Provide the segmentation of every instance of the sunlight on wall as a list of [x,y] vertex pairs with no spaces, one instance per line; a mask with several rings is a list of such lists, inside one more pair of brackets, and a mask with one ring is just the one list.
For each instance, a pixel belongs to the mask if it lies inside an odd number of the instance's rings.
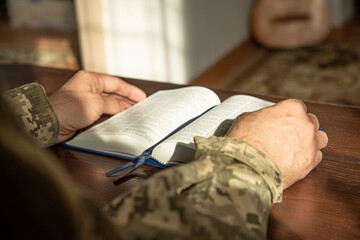
[[110,0],[103,0],[102,2],[105,14],[103,16],[105,31],[105,42],[108,70],[110,74],[154,80],[178,83],[182,83],[186,80],[185,53],[184,44],[183,2],[175,0]]

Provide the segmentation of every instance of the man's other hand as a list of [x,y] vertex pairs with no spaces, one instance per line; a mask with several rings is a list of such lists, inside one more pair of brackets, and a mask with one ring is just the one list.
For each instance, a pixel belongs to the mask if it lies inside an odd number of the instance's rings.
[[233,138],[241,139],[264,153],[273,160],[281,172],[284,178],[284,189],[290,186],[297,181],[303,178],[321,161],[322,157],[321,149],[327,146],[328,138],[324,131],[319,130],[319,122],[315,114],[307,113],[307,109],[303,101],[291,99],[282,101],[270,107],[251,113],[246,113],[239,116],[230,129],[227,135]]
[[57,143],[67,140],[74,135],[77,130],[87,127],[99,119],[101,115],[106,114],[112,115],[121,111],[146,98],[146,94],[138,88],[118,78],[110,76],[97,74],[85,71],[79,71],[57,91],[49,97],[50,102],[57,116],[60,123],[60,129]]

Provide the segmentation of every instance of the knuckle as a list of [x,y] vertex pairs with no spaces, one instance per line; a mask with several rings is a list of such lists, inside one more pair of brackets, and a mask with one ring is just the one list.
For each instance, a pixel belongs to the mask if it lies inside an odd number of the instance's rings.
[[94,73],[84,70],[80,70],[80,72],[79,70],[77,74],[80,76],[84,77],[85,76],[94,75]]
[[242,120],[243,119],[249,115],[251,113],[247,112],[245,112],[241,113],[241,114],[237,116],[235,120],[238,121]]
[[305,130],[308,132],[314,132],[315,134],[315,127],[316,127],[314,122],[310,120],[306,122],[305,126]]
[[80,72],[79,70],[77,74],[79,75],[83,75],[89,73],[85,70],[80,70]]
[[251,113],[249,112],[245,112],[241,113],[238,117],[238,118],[242,118],[247,116]]
[[304,113],[306,112],[306,108],[304,102],[298,99],[289,99],[284,102],[284,104],[289,112],[292,113]]

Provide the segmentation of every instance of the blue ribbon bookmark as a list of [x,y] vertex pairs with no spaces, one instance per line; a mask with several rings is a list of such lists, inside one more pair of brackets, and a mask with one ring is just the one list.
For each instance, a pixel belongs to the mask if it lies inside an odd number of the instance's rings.
[[132,166],[134,166],[130,171],[121,177],[113,181],[114,184],[116,184],[128,176],[133,172],[139,167],[143,164],[145,163],[146,159],[150,157],[152,152],[153,148],[150,148],[146,150],[140,155],[126,163],[106,173],[106,176],[109,177],[114,174],[124,170]]
[[151,155],[154,148],[162,142],[171,136],[175,133],[189,124],[207,112],[213,108],[210,108],[210,109],[206,111],[200,115],[193,118],[184,123],[178,127],[158,142],[149,148],[144,151],[143,153],[126,163],[106,173],[106,176],[109,177],[115,174],[128,168],[133,166],[132,170],[131,170],[127,173],[119,178],[113,181],[114,185],[118,183],[128,176],[143,164],[145,163],[146,159],[148,159]]

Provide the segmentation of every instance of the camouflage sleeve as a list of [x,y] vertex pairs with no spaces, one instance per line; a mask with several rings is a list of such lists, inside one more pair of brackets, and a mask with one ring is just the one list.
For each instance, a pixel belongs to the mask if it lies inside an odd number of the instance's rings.
[[27,134],[37,142],[41,147],[46,147],[54,144],[57,138],[59,131],[59,123],[56,115],[50,104],[45,92],[41,85],[37,83],[31,83],[14,89],[3,92],[2,95],[7,103],[9,104],[15,114],[16,117],[25,130]]
[[128,239],[266,239],[268,216],[272,204],[281,201],[283,179],[274,163],[262,153],[242,141],[225,137],[212,137],[207,139],[196,136],[197,151],[193,162],[179,166],[163,171],[149,179],[145,183],[118,197],[109,205],[105,209],[113,222],[126,232]]

